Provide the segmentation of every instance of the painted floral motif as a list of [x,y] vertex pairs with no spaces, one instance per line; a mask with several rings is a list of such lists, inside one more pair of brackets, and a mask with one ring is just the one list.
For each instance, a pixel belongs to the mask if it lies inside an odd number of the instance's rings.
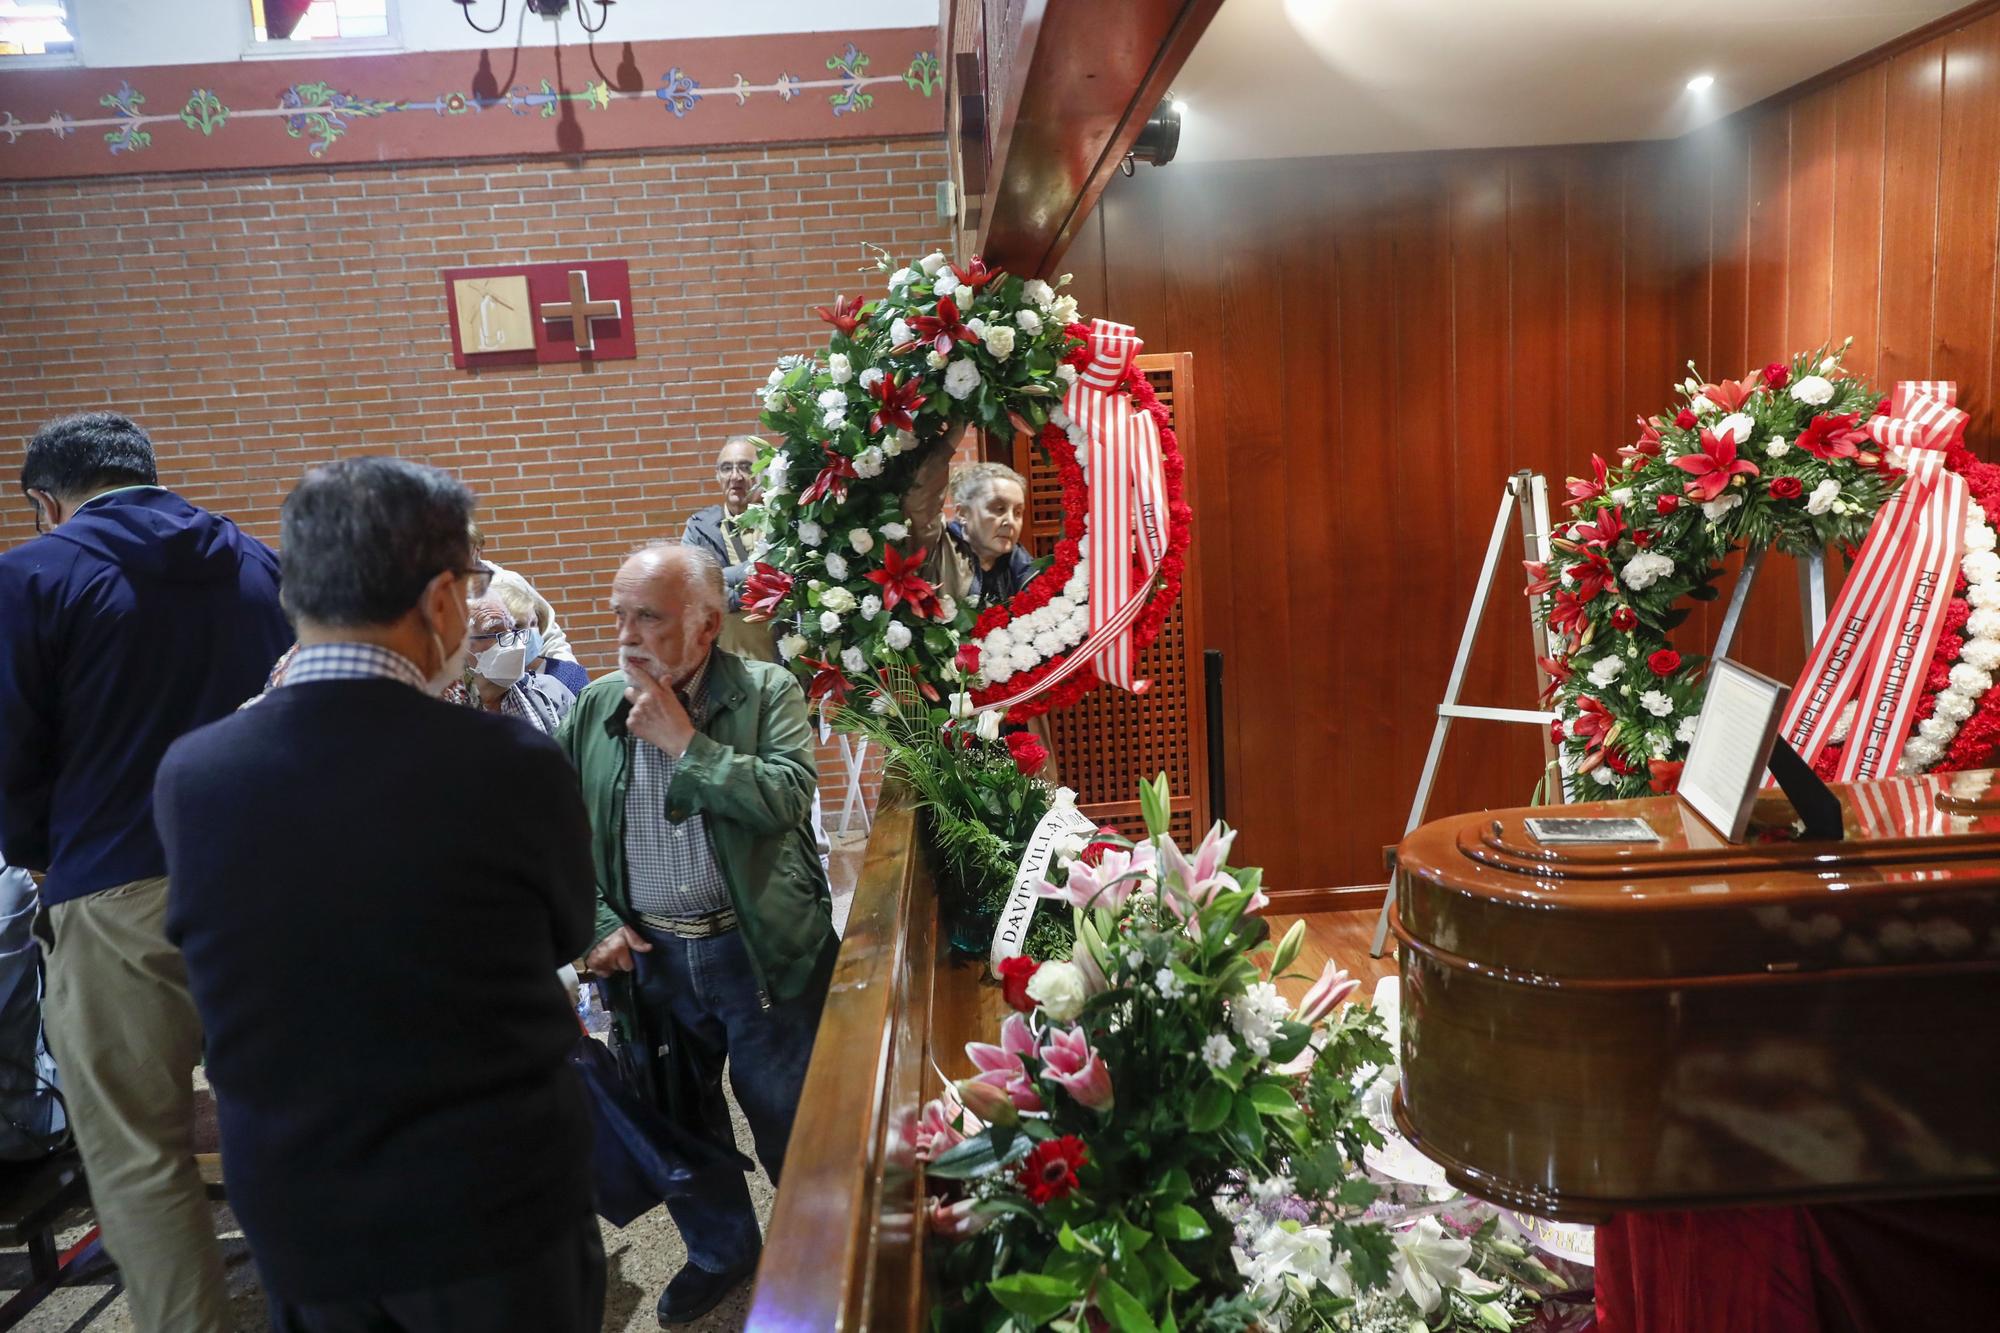
[[141,127],[142,108],[146,99],[126,82],[121,82],[119,91],[100,97],[99,103],[128,122],[106,132],[105,139],[112,154],[140,151],[150,146],[152,138],[151,133]]
[[49,131],[59,140],[65,139],[74,133],[75,118],[62,111],[56,111],[51,114],[48,124]]
[[205,137],[210,136],[227,122],[231,111],[212,90],[196,89],[190,95],[180,114],[181,121],[191,130],[197,130]]
[[685,74],[679,67],[673,67],[665,75],[656,94],[676,118],[682,118],[695,107],[700,98],[698,82]]
[[736,99],[739,106],[746,105],[750,93],[754,88],[745,76],[739,72],[734,75],[734,90]]
[[803,81],[796,76],[789,73],[781,73],[776,81],[774,86],[781,100],[788,103],[799,95]]
[[17,142],[22,131],[18,127],[21,123],[12,112],[0,112],[0,132],[5,134],[9,144]]
[[400,109],[395,102],[362,98],[335,89],[325,81],[293,85],[280,96],[280,106],[296,113],[285,116],[286,131],[290,137],[310,139],[308,153],[316,158],[324,155],[347,130],[349,117],[372,118]]
[[928,98],[942,85],[940,60],[933,52],[925,51],[915,55],[903,76],[904,85]]
[[826,60],[827,68],[840,74],[844,81],[839,91],[830,95],[835,117],[872,108],[873,94],[864,91],[870,57],[860,52],[854,43],[850,42],[843,53]]

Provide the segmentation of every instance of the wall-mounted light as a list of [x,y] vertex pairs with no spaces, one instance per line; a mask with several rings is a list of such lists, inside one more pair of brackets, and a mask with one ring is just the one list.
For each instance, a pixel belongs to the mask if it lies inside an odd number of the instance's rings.
[[[617,0],[578,0],[577,21],[587,34],[602,31],[608,21],[608,9]],[[507,0],[500,0],[499,16],[492,27],[483,27],[472,18],[472,6],[478,0],[452,0],[459,5],[469,26],[483,34],[491,34],[499,31],[506,24]],[[571,0],[523,0],[528,11],[551,21],[557,21],[568,8]],[[593,26],[587,18],[588,5],[593,2],[598,5],[600,14],[598,22]]]
[[1702,74],[1690,79],[1686,85],[1687,89],[1692,92],[1699,93],[1707,91],[1715,82],[1714,76],[1707,74]]
[[1183,117],[1188,104],[1169,93],[1168,97],[1156,108],[1120,165],[1121,170],[1128,176],[1134,174],[1135,162],[1145,162],[1158,167],[1172,161],[1177,151]]

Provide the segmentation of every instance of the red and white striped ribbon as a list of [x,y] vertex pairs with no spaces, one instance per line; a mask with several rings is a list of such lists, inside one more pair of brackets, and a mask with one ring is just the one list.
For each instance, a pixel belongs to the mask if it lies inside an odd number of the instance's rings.
[[1136,679],[1131,629],[1152,590],[1152,575],[1168,546],[1166,490],[1158,425],[1152,415],[1118,389],[1132,361],[1144,345],[1131,326],[1095,318],[1089,338],[1090,359],[1066,397],[1064,405],[1073,425],[1081,427],[1091,507],[1083,553],[1089,564],[1086,638],[1054,669],[1024,692],[989,701],[986,707],[1012,707],[1056,685],[1089,662],[1104,681],[1141,693],[1150,682]]
[[1967,416],[1952,405],[1957,389],[1948,381],[1904,381],[1892,393],[1890,414],[1870,420],[1869,434],[1908,475],[1873,524],[1822,633],[1798,679],[1782,722],[1782,734],[1809,764],[1826,748],[1845,704],[1857,700],[1857,713],[1837,775],[1845,781],[1873,777],[1893,770],[1907,738],[1923,672],[1940,634],[1963,546],[1967,491],[1962,479],[1944,469],[1945,451],[1963,431]]

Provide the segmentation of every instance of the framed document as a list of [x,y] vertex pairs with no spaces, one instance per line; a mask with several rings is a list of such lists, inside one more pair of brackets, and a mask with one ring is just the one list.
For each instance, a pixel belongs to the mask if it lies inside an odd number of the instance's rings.
[[1693,811],[1731,842],[1741,841],[1748,826],[1754,801],[1768,768],[1789,686],[1728,659],[1717,659],[1710,664],[1706,696],[1680,780],[1678,794]]
[[1529,817],[1524,822],[1531,836],[1543,845],[1651,842],[1661,841],[1658,833],[1642,819],[1627,817]]

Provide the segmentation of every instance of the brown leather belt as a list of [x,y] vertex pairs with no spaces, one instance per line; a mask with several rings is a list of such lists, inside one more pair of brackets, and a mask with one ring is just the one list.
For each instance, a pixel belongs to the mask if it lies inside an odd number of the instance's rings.
[[716,912],[702,917],[680,918],[641,913],[640,920],[647,930],[684,939],[699,939],[717,936],[736,929],[738,925],[738,918],[734,907],[726,907]]

